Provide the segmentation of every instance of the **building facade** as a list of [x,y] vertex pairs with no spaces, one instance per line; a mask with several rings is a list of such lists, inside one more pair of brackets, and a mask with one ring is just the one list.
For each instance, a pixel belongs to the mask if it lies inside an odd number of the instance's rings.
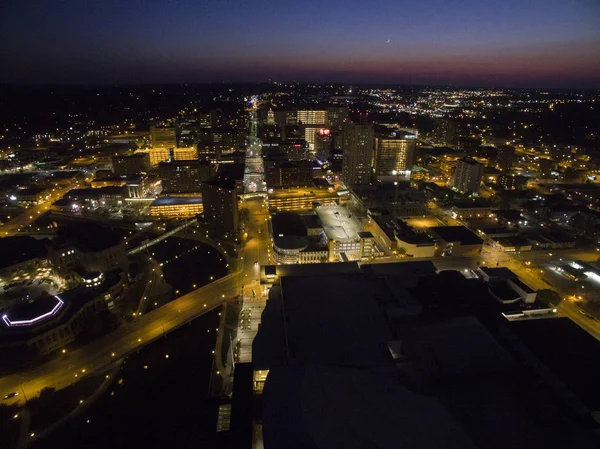
[[166,193],[192,193],[201,191],[201,183],[210,179],[216,174],[213,165],[207,161],[189,160],[175,160],[177,161],[163,162],[159,163],[159,176],[162,182],[163,190]]
[[176,128],[172,127],[161,127],[151,126],[151,140],[153,148],[177,148],[177,141]]
[[343,150],[342,173],[342,179],[345,184],[349,186],[356,185],[370,185],[372,173],[372,163],[375,141],[373,124],[356,124],[348,121],[344,124],[343,131]]
[[141,173],[147,173],[150,169],[150,159],[148,153],[136,153],[132,155],[118,156],[114,156],[111,158],[113,167],[113,174],[120,176],[126,176],[137,175]]
[[457,161],[456,168],[452,182],[452,187],[456,190],[464,194],[478,194],[483,174],[484,166],[473,159],[469,157],[465,157]]
[[222,180],[216,180],[202,183],[202,194],[204,206],[204,219],[210,225],[216,228],[232,233],[237,233],[239,229],[238,195],[243,193],[242,182],[224,179]]
[[374,172],[378,180],[382,182],[393,182],[409,180],[415,157],[416,139],[415,135],[398,131],[391,131],[377,137],[376,141],[374,163]]

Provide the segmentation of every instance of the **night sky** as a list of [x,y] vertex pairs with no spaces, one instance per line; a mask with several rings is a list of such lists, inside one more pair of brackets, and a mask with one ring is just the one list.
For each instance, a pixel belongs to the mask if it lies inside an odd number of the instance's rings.
[[0,3],[0,82],[65,83],[170,83],[175,82],[296,80],[306,81],[474,85],[481,86],[553,87],[600,87],[600,0],[414,0],[410,1],[356,0],[249,1],[219,0],[6,0]]

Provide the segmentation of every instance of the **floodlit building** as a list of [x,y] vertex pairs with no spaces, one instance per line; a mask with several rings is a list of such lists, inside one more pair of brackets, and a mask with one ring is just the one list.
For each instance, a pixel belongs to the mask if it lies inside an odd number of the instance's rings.
[[166,219],[173,218],[178,218],[182,219],[195,217],[203,212],[203,199],[200,197],[187,197],[168,196],[155,199],[150,206],[150,215],[154,217]]
[[172,127],[161,127],[151,126],[151,140],[153,148],[164,148],[168,149],[177,147],[177,141],[176,128]]
[[142,152],[146,152],[149,156],[150,165],[153,167],[157,166],[162,161],[193,160],[198,159],[198,150],[194,147],[179,148],[173,147],[154,147],[151,149],[138,151],[138,153]]
[[372,234],[364,230],[358,219],[349,212],[345,207],[334,205],[328,206],[320,206],[316,207],[315,211],[322,225],[327,238],[329,250],[329,262],[358,260],[371,257],[374,251],[374,238]]
[[319,129],[325,127],[327,112],[324,110],[298,110],[296,113],[297,124],[303,128],[304,132],[304,139],[308,144],[312,153],[316,152],[316,140]]
[[415,159],[416,139],[416,135],[398,130],[386,130],[385,132],[376,137],[375,153],[374,160],[374,172],[378,181],[385,182],[409,181]]

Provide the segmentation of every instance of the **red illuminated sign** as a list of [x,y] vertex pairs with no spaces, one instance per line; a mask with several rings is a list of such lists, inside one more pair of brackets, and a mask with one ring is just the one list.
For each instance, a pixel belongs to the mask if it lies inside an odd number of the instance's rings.
[[330,135],[330,131],[329,129],[325,129],[321,128],[323,129],[319,129],[319,135],[322,136],[328,136]]

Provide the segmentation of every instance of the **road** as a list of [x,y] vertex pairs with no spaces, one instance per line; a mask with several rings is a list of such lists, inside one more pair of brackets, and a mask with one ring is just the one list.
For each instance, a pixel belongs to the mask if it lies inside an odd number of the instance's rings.
[[154,340],[160,338],[169,332],[222,304],[227,300],[239,295],[243,284],[245,289],[259,288],[259,268],[254,261],[266,261],[269,237],[266,218],[267,214],[263,199],[246,200],[246,207],[251,209],[250,222],[245,224],[250,239],[243,249],[243,255],[232,273],[141,316],[132,322],[89,344],[52,361],[33,368],[26,372],[0,378],[0,393],[1,397],[17,390],[20,394],[12,400],[3,401],[5,404],[36,396],[42,388],[51,387],[58,389],[66,387],[83,377],[108,368],[117,360],[139,349]]
[[68,186],[61,188],[53,188],[49,197],[43,202],[35,206],[28,208],[20,214],[7,222],[0,230],[2,237],[12,236],[19,232],[20,229],[31,224],[41,215],[49,210],[51,205],[62,197],[72,189],[78,188],[80,184],[80,180],[73,180]]
[[[0,396],[15,391],[22,393],[11,401],[16,402],[25,396],[30,398],[38,394],[43,387],[64,388],[82,377],[109,368],[117,360],[139,349],[149,343],[240,294],[243,286],[245,296],[252,296],[252,288],[258,293],[260,288],[259,275],[259,265],[269,264],[271,247],[268,229],[269,217],[265,199],[259,197],[244,200],[241,207],[248,210],[248,219],[241,225],[245,242],[230,274],[139,317],[134,321],[99,339],[62,357],[22,373],[0,378]],[[522,261],[507,253],[500,255],[483,253],[482,258],[491,267],[498,263],[511,269],[533,288],[549,288],[542,280],[538,269],[527,268]],[[597,259],[597,255],[589,251],[571,250],[561,250],[550,253],[539,251],[523,253],[522,258],[538,265],[555,261],[581,259],[589,261]],[[595,337],[600,339],[600,323],[581,314],[574,304],[564,301],[559,308],[562,315],[569,317]],[[479,257],[446,257],[433,260],[439,270],[451,269],[476,268]]]

